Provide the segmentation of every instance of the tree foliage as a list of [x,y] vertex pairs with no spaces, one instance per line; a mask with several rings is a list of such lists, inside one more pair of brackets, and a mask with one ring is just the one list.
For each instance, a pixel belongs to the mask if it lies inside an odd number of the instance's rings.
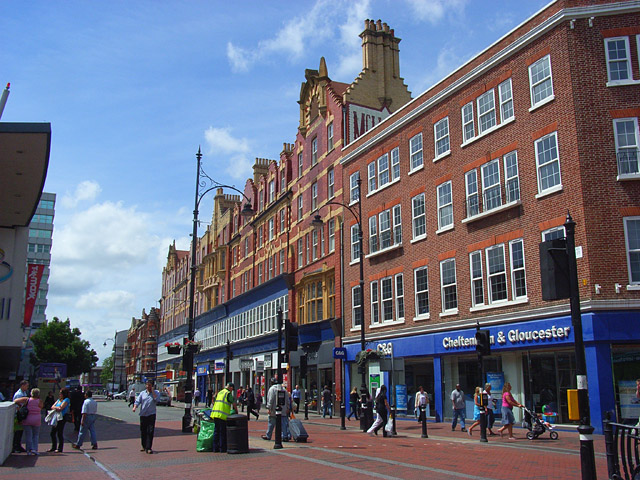
[[43,363],[63,363],[67,365],[67,376],[71,377],[88,372],[97,364],[98,358],[95,350],[91,349],[88,341],[81,339],[81,331],[77,328],[71,328],[70,320],[61,321],[55,316],[53,320],[39,327],[37,331],[31,338],[34,348],[32,362],[36,365]]
[[100,378],[101,382],[104,386],[112,382],[113,378],[114,362],[114,354],[104,359],[102,366],[102,370]]

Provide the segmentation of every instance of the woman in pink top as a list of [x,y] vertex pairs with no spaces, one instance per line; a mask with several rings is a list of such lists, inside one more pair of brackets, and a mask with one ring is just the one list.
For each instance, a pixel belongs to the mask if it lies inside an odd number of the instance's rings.
[[38,440],[41,421],[41,411],[43,407],[43,403],[40,399],[40,390],[37,388],[32,388],[30,397],[24,397],[16,399],[14,403],[20,406],[27,402],[28,413],[28,417],[21,422],[24,432],[26,445],[27,455],[38,455]]
[[507,382],[503,386],[502,403],[502,420],[503,426],[498,431],[502,437],[503,430],[507,429],[509,435],[509,439],[514,440],[513,433],[513,425],[515,421],[515,418],[512,410],[514,406],[523,407],[514,398],[511,393],[511,384]]

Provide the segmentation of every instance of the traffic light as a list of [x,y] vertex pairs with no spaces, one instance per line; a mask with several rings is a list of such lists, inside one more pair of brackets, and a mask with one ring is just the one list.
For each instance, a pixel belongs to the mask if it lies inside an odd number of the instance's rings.
[[475,335],[476,339],[476,351],[482,355],[490,355],[491,351],[490,342],[490,332],[487,330],[477,330]]
[[288,360],[289,356],[290,351],[297,351],[298,347],[298,324],[287,319],[285,323],[285,355]]

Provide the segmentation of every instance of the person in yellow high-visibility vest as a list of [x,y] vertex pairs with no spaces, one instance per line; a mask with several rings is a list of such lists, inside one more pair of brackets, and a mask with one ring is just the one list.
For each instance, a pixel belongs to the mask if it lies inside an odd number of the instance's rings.
[[212,409],[211,416],[214,422],[214,436],[213,441],[214,452],[227,452],[227,419],[230,414],[232,409],[237,411],[235,396],[233,392],[234,388],[234,383],[228,382],[225,389],[221,389],[216,396]]

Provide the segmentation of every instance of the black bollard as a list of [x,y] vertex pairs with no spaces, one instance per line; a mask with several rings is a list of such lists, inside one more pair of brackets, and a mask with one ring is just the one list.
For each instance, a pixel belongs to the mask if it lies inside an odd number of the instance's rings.
[[481,413],[480,416],[480,442],[488,442],[486,432],[487,434],[487,416],[486,407],[482,407]]
[[274,449],[283,449],[282,440],[282,408],[278,405],[276,408],[276,416],[275,437]]
[[391,434],[392,436],[396,436],[397,435],[396,424],[396,408],[394,404],[391,408],[391,417],[393,420],[392,426],[392,430]]
[[368,408],[367,401],[366,392],[362,393],[361,400],[361,409],[360,424],[360,428],[362,432],[366,432],[369,428],[368,419]]
[[308,414],[308,402],[305,398],[304,411],[304,419],[307,420],[309,419]]
[[426,405],[419,405],[421,418],[422,428],[422,433],[421,438],[428,438],[427,430],[426,409]]

